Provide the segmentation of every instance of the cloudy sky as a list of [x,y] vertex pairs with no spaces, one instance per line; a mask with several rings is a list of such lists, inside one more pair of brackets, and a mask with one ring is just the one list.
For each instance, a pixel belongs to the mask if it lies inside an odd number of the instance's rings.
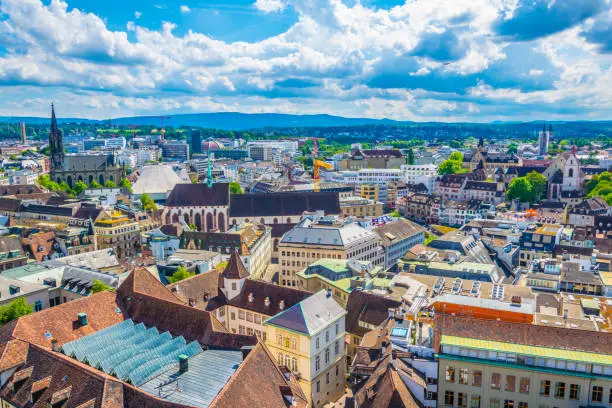
[[0,115],[47,115],[50,101],[56,101],[59,116],[103,118],[144,114],[209,112],[218,111],[305,113],[326,113],[352,117],[383,117],[407,120],[479,121],[512,120],[612,119],[612,0],[103,0],[0,0]]

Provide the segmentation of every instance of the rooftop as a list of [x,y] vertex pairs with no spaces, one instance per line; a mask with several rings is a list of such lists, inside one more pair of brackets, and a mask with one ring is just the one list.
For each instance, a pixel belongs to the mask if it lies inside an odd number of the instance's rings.
[[310,336],[314,336],[323,329],[336,320],[346,315],[346,311],[330,296],[328,296],[328,291],[322,290],[271,318],[266,320],[266,324],[286,329]]
[[472,338],[443,335],[440,344],[445,345],[503,352],[530,356],[559,359],[594,364],[612,365],[612,355],[608,354],[602,354],[568,350],[546,347],[530,346],[519,344],[496,341],[476,339]]

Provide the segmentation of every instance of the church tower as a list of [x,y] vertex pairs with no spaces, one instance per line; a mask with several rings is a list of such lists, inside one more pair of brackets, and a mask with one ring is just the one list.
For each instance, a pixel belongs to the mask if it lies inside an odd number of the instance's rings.
[[58,126],[54,109],[54,105],[52,103],[51,107],[52,111],[51,112],[51,126],[49,136],[50,161],[51,167],[51,171],[63,168],[64,161],[64,157],[63,140],[62,133]]

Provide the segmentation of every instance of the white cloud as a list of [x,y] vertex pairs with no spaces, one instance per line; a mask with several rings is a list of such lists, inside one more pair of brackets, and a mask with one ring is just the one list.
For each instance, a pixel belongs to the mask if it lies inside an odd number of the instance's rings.
[[257,0],[253,5],[255,8],[266,13],[272,13],[281,11],[285,9],[287,5],[286,5],[285,1],[281,0]]
[[[126,110],[126,114],[159,110],[191,112],[201,110],[281,111],[415,119],[485,118],[493,110],[490,101],[519,105],[539,103],[549,111],[557,106],[595,109],[600,118],[612,113],[612,94],[601,83],[610,83],[611,56],[602,56],[581,37],[579,27],[533,42],[533,47],[543,52],[560,73],[553,89],[526,91],[507,83],[498,89],[487,83],[468,83],[466,78],[479,78],[489,67],[508,58],[505,51],[509,44],[496,39],[490,28],[500,13],[502,0],[414,0],[388,10],[357,4],[350,6],[339,0],[257,0],[252,7],[267,13],[279,12],[290,6],[298,14],[298,21],[285,32],[260,41],[228,43],[194,31],[177,36],[175,23],[164,22],[160,30],[147,29],[130,20],[123,31],[111,31],[100,17],[69,7],[65,1],[53,0],[46,6],[39,0],[1,0],[0,10],[6,17],[0,24],[0,41],[8,51],[0,59],[0,94],[20,95],[8,91],[27,86],[42,90],[62,89],[78,110],[77,99],[86,91],[87,97]],[[465,52],[446,64],[426,56],[412,57],[411,53],[426,35],[450,30],[465,47]],[[373,85],[368,82],[380,66],[391,67],[386,86]],[[551,73],[538,67],[528,70],[524,77],[545,77]],[[427,83],[448,80],[448,89],[428,88]],[[279,86],[285,79],[300,86]],[[402,83],[402,76],[412,78],[408,85]],[[99,115],[91,102],[91,114]],[[528,111],[537,114],[536,105]],[[0,103],[10,101],[0,96]],[[142,15],[135,12],[135,21]]]
[[191,13],[191,9],[186,5],[181,5],[180,8],[180,12],[183,14],[187,14]]
[[135,11],[134,15],[135,17],[135,19],[139,19],[142,15],[142,13],[138,11]]

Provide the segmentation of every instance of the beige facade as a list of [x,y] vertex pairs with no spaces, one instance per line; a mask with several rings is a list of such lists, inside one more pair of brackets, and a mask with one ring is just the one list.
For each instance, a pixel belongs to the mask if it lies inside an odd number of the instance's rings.
[[302,243],[288,243],[280,242],[278,249],[280,270],[279,283],[282,286],[288,286],[297,287],[299,279],[297,278],[296,273],[304,269],[316,261],[323,258],[336,259],[347,259],[347,255],[343,246],[306,245]]
[[135,255],[139,244],[141,227],[138,221],[132,220],[120,214],[117,214],[108,219],[101,220],[96,223],[94,228],[96,237],[97,247],[99,249],[111,248],[115,249],[117,257],[122,258]]
[[250,311],[230,305],[226,305],[215,310],[215,315],[224,324],[227,329],[236,334],[249,335],[255,335],[261,340],[265,342],[267,338],[266,329],[263,322],[271,316]]
[[582,364],[588,372],[573,372],[556,367],[576,366],[581,363],[558,360],[556,362],[546,361],[545,365],[555,364],[555,368],[531,366],[495,361],[479,361],[475,358],[441,355],[439,359],[438,407],[509,408],[544,408],[609,407],[612,402],[612,381],[609,376],[599,375],[589,372],[590,364]]
[[361,197],[372,200],[377,202],[379,198],[379,186],[375,184],[362,184],[360,188],[360,193]]
[[383,215],[383,204],[374,200],[361,197],[352,196],[340,199],[340,205],[341,213],[346,217],[352,216],[355,217],[378,217]]

